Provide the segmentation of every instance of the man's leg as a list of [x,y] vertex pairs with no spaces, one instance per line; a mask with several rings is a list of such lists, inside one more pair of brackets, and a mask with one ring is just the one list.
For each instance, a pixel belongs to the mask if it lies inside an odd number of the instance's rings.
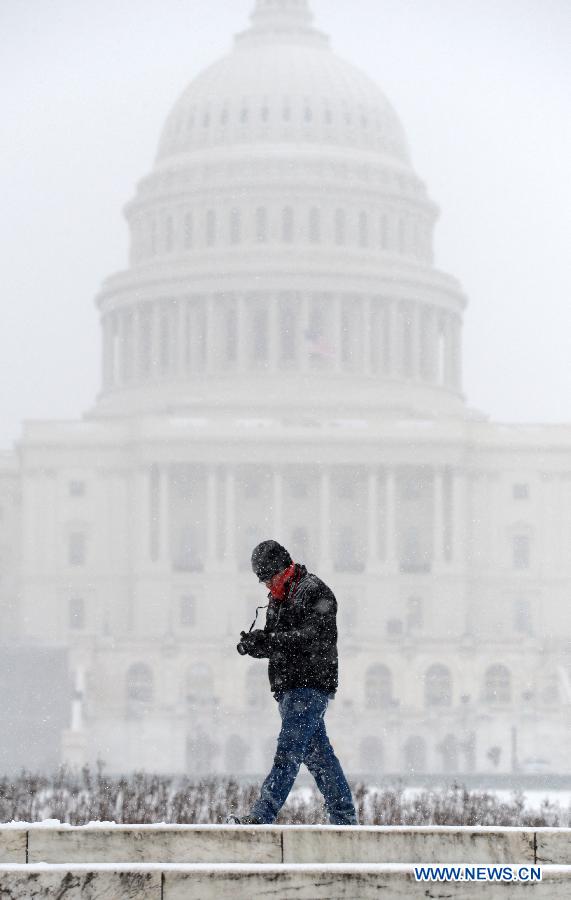
[[308,745],[326,710],[328,699],[326,693],[310,688],[298,688],[285,692],[280,703],[280,713],[282,717],[282,725],[277,744],[277,748],[272,769],[262,785],[260,796],[251,809],[250,814],[263,823],[272,823],[276,818],[292,787],[307,750]]
[[313,777],[324,798],[329,818],[331,824],[344,825],[358,824],[351,791],[339,762],[335,754],[327,735],[323,717],[313,734],[305,755],[304,762]]

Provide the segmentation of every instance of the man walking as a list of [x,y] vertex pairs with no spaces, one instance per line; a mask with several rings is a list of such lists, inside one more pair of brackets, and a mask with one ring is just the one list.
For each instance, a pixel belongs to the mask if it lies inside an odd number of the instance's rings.
[[282,723],[272,769],[262,785],[260,795],[247,817],[228,816],[227,822],[237,824],[267,824],[275,820],[293,785],[301,764],[305,763],[323,795],[331,824],[357,824],[356,812],[349,786],[326,733],[324,717],[329,700],[334,697],[338,683],[337,634],[336,620],[337,602],[333,593],[326,584],[303,565],[294,563],[288,551],[276,541],[267,540],[254,547],[251,559],[253,573],[270,589],[265,628],[242,633],[238,651],[256,658],[269,658],[268,672],[271,690],[278,702]]

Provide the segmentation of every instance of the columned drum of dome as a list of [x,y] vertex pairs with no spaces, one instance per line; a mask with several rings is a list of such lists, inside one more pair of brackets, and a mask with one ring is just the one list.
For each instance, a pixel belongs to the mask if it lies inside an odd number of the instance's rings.
[[125,208],[131,239],[130,266],[106,280],[98,298],[103,336],[103,384],[93,415],[127,415],[168,410],[195,411],[215,405],[220,412],[252,408],[263,414],[276,406],[333,409],[341,413],[354,409],[421,415],[463,415],[464,401],[461,391],[461,327],[465,300],[456,281],[432,265],[432,239],[437,210],[412,167],[402,126],[383,92],[364,74],[332,53],[327,38],[313,26],[308,3],[291,0],[259,0],[251,17],[251,27],[237,36],[232,51],[192,80],[167,118],[152,172],[140,182],[134,199]]

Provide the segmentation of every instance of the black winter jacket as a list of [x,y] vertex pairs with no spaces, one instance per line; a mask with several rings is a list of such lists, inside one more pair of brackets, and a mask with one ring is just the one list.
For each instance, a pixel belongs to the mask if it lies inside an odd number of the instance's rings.
[[335,694],[338,684],[337,628],[336,623],[337,601],[331,589],[317,576],[308,572],[304,565],[296,564],[294,576],[287,585],[284,600],[276,600],[268,593],[269,602],[264,630],[267,636],[266,646],[251,654],[259,658],[269,657],[268,674],[272,693],[277,693],[299,687],[312,687]]

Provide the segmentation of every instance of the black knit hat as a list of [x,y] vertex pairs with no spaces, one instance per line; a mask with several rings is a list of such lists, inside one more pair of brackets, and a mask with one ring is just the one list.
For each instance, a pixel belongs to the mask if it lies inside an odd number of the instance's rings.
[[268,540],[262,542],[256,546],[252,552],[251,559],[252,569],[260,582],[264,582],[268,580],[278,573],[289,567],[293,561],[289,553],[284,547],[274,540]]

